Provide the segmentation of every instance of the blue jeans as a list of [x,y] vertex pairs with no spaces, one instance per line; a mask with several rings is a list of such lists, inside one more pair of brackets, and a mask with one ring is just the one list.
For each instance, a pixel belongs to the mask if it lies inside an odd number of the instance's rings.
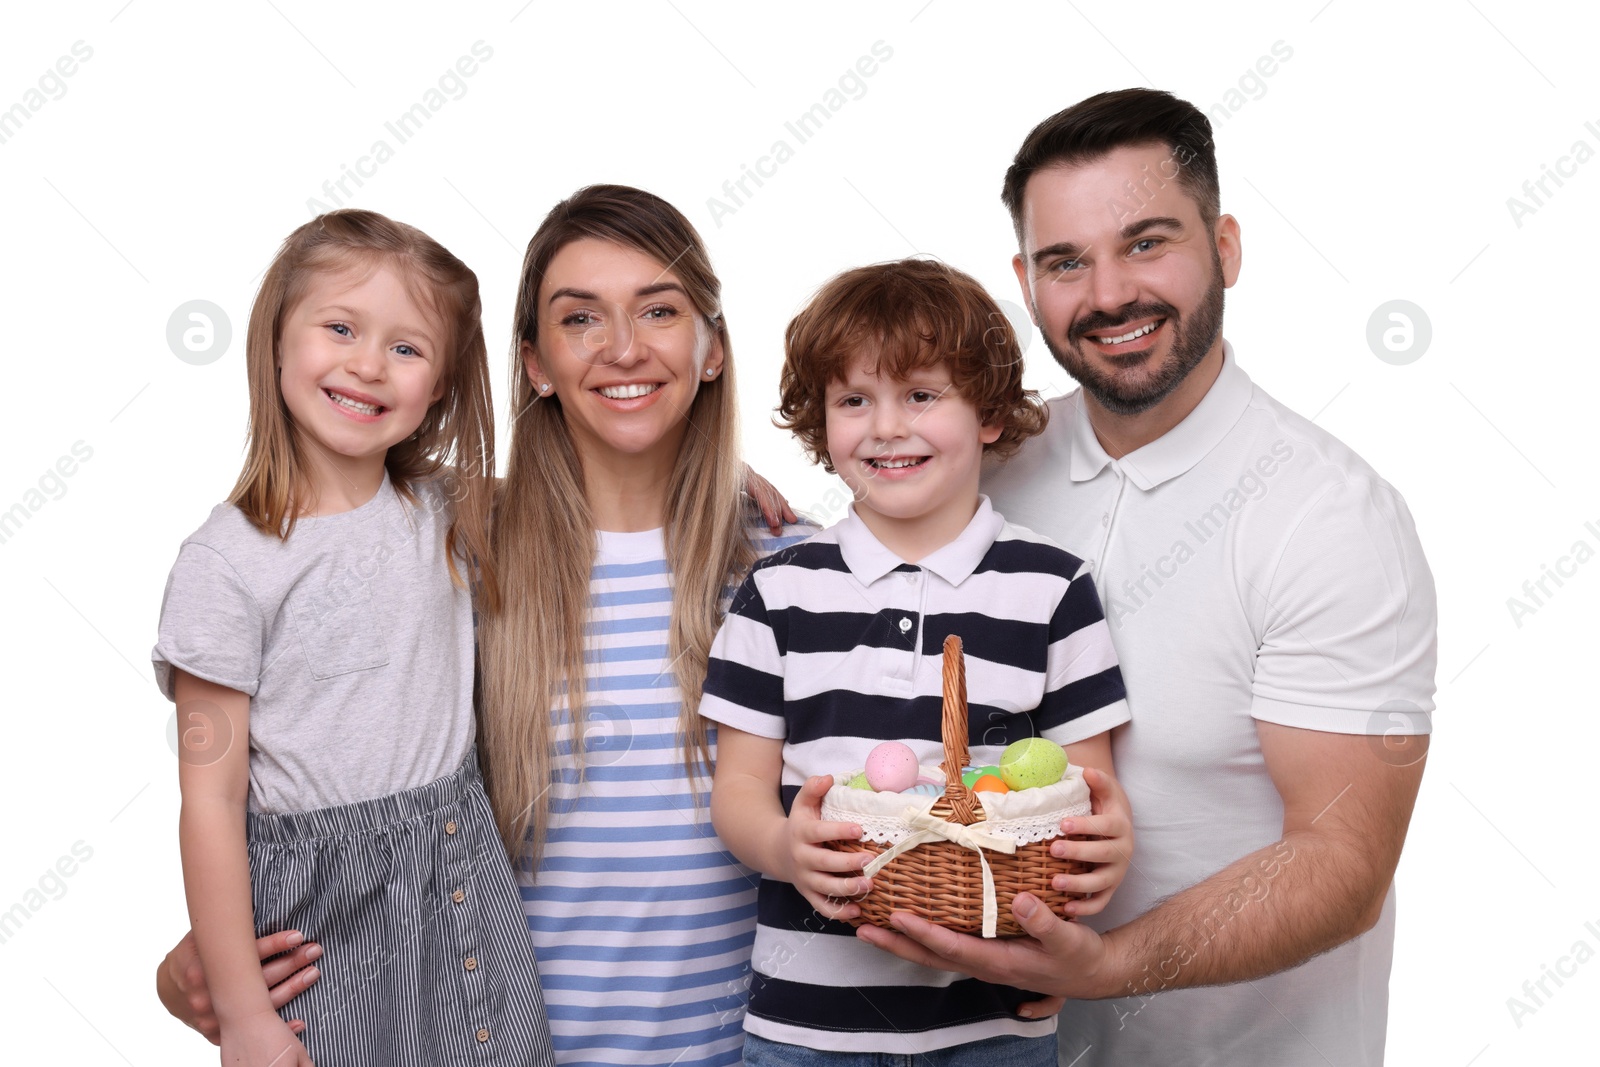
[[1057,1038],[1055,1034],[1039,1037],[1003,1036],[980,1040],[924,1053],[891,1053],[822,1051],[769,1040],[747,1033],[744,1046],[744,1067],[1058,1067]]

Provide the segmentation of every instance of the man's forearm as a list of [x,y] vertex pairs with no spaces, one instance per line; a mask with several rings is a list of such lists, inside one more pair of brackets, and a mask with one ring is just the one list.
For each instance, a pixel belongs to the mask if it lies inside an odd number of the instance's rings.
[[1359,935],[1375,923],[1390,883],[1389,871],[1377,871],[1360,843],[1315,831],[1292,831],[1272,845],[1245,856],[1209,878],[1162,901],[1145,914],[1106,935],[1109,951],[1097,993],[1102,997],[1145,996],[1170,989],[1245,981],[1283,970]]

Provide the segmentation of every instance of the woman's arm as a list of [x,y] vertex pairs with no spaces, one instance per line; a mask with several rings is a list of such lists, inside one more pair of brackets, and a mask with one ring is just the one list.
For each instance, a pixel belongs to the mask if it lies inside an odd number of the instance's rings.
[[784,815],[780,799],[783,741],[742,732],[724,724],[718,727],[718,751],[711,805],[714,828],[737,859],[767,876],[792,883],[822,916],[845,920],[859,914],[859,905],[840,899],[858,895],[870,889],[870,879],[844,876],[859,871],[872,857],[867,853],[844,853],[821,847],[826,840],[859,840],[861,833],[859,825],[820,821],[820,800],[832,784],[831,776],[811,777],[796,797],[789,816]]
[[174,688],[180,731],[180,843],[186,893],[198,951],[216,1007],[225,1063],[277,1064],[281,1067],[311,1063],[299,1041],[276,1014],[259,965],[254,929],[250,875],[245,836],[248,765],[249,696],[175,669]]

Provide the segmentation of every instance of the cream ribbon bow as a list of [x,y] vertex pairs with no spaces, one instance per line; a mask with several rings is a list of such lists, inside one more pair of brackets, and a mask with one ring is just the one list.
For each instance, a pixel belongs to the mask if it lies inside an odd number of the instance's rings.
[[1014,839],[986,832],[979,828],[982,824],[966,826],[946,821],[916,808],[907,808],[902,818],[917,831],[877,857],[861,871],[869,878],[900,855],[925,843],[942,840],[976,851],[980,860],[983,883],[983,938],[993,938],[996,934],[998,912],[992,872],[982,849],[986,848],[1007,854],[1014,854],[1017,846]]

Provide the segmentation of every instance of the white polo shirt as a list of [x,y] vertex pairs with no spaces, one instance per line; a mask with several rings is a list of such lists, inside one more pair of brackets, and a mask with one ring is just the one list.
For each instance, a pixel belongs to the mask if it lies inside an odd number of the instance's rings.
[[[1109,458],[1088,423],[1079,391],[1052,401],[1049,427],[1007,464],[985,472],[984,489],[1008,518],[1046,535],[1090,563],[1124,672],[1133,719],[1112,733],[1115,768],[1131,799],[1136,833],[1134,868],[1095,927],[1109,930],[1281,836],[1283,808],[1260,751],[1256,720],[1319,731],[1358,734],[1429,733],[1436,657],[1436,593],[1409,513],[1399,494],[1346,446],[1253,385],[1226,344],[1224,369],[1194,411],[1169,433],[1120,459]],[[1234,986],[1179,990],[1098,1002],[1069,1002],[1059,1018],[1063,1060],[1077,1065],[1163,1063],[1325,1067],[1382,1063],[1394,926],[1393,889],[1376,928],[1359,938],[1282,974]],[[1216,922],[1248,921],[1252,900]],[[1280,869],[1262,872],[1263,894]]]

